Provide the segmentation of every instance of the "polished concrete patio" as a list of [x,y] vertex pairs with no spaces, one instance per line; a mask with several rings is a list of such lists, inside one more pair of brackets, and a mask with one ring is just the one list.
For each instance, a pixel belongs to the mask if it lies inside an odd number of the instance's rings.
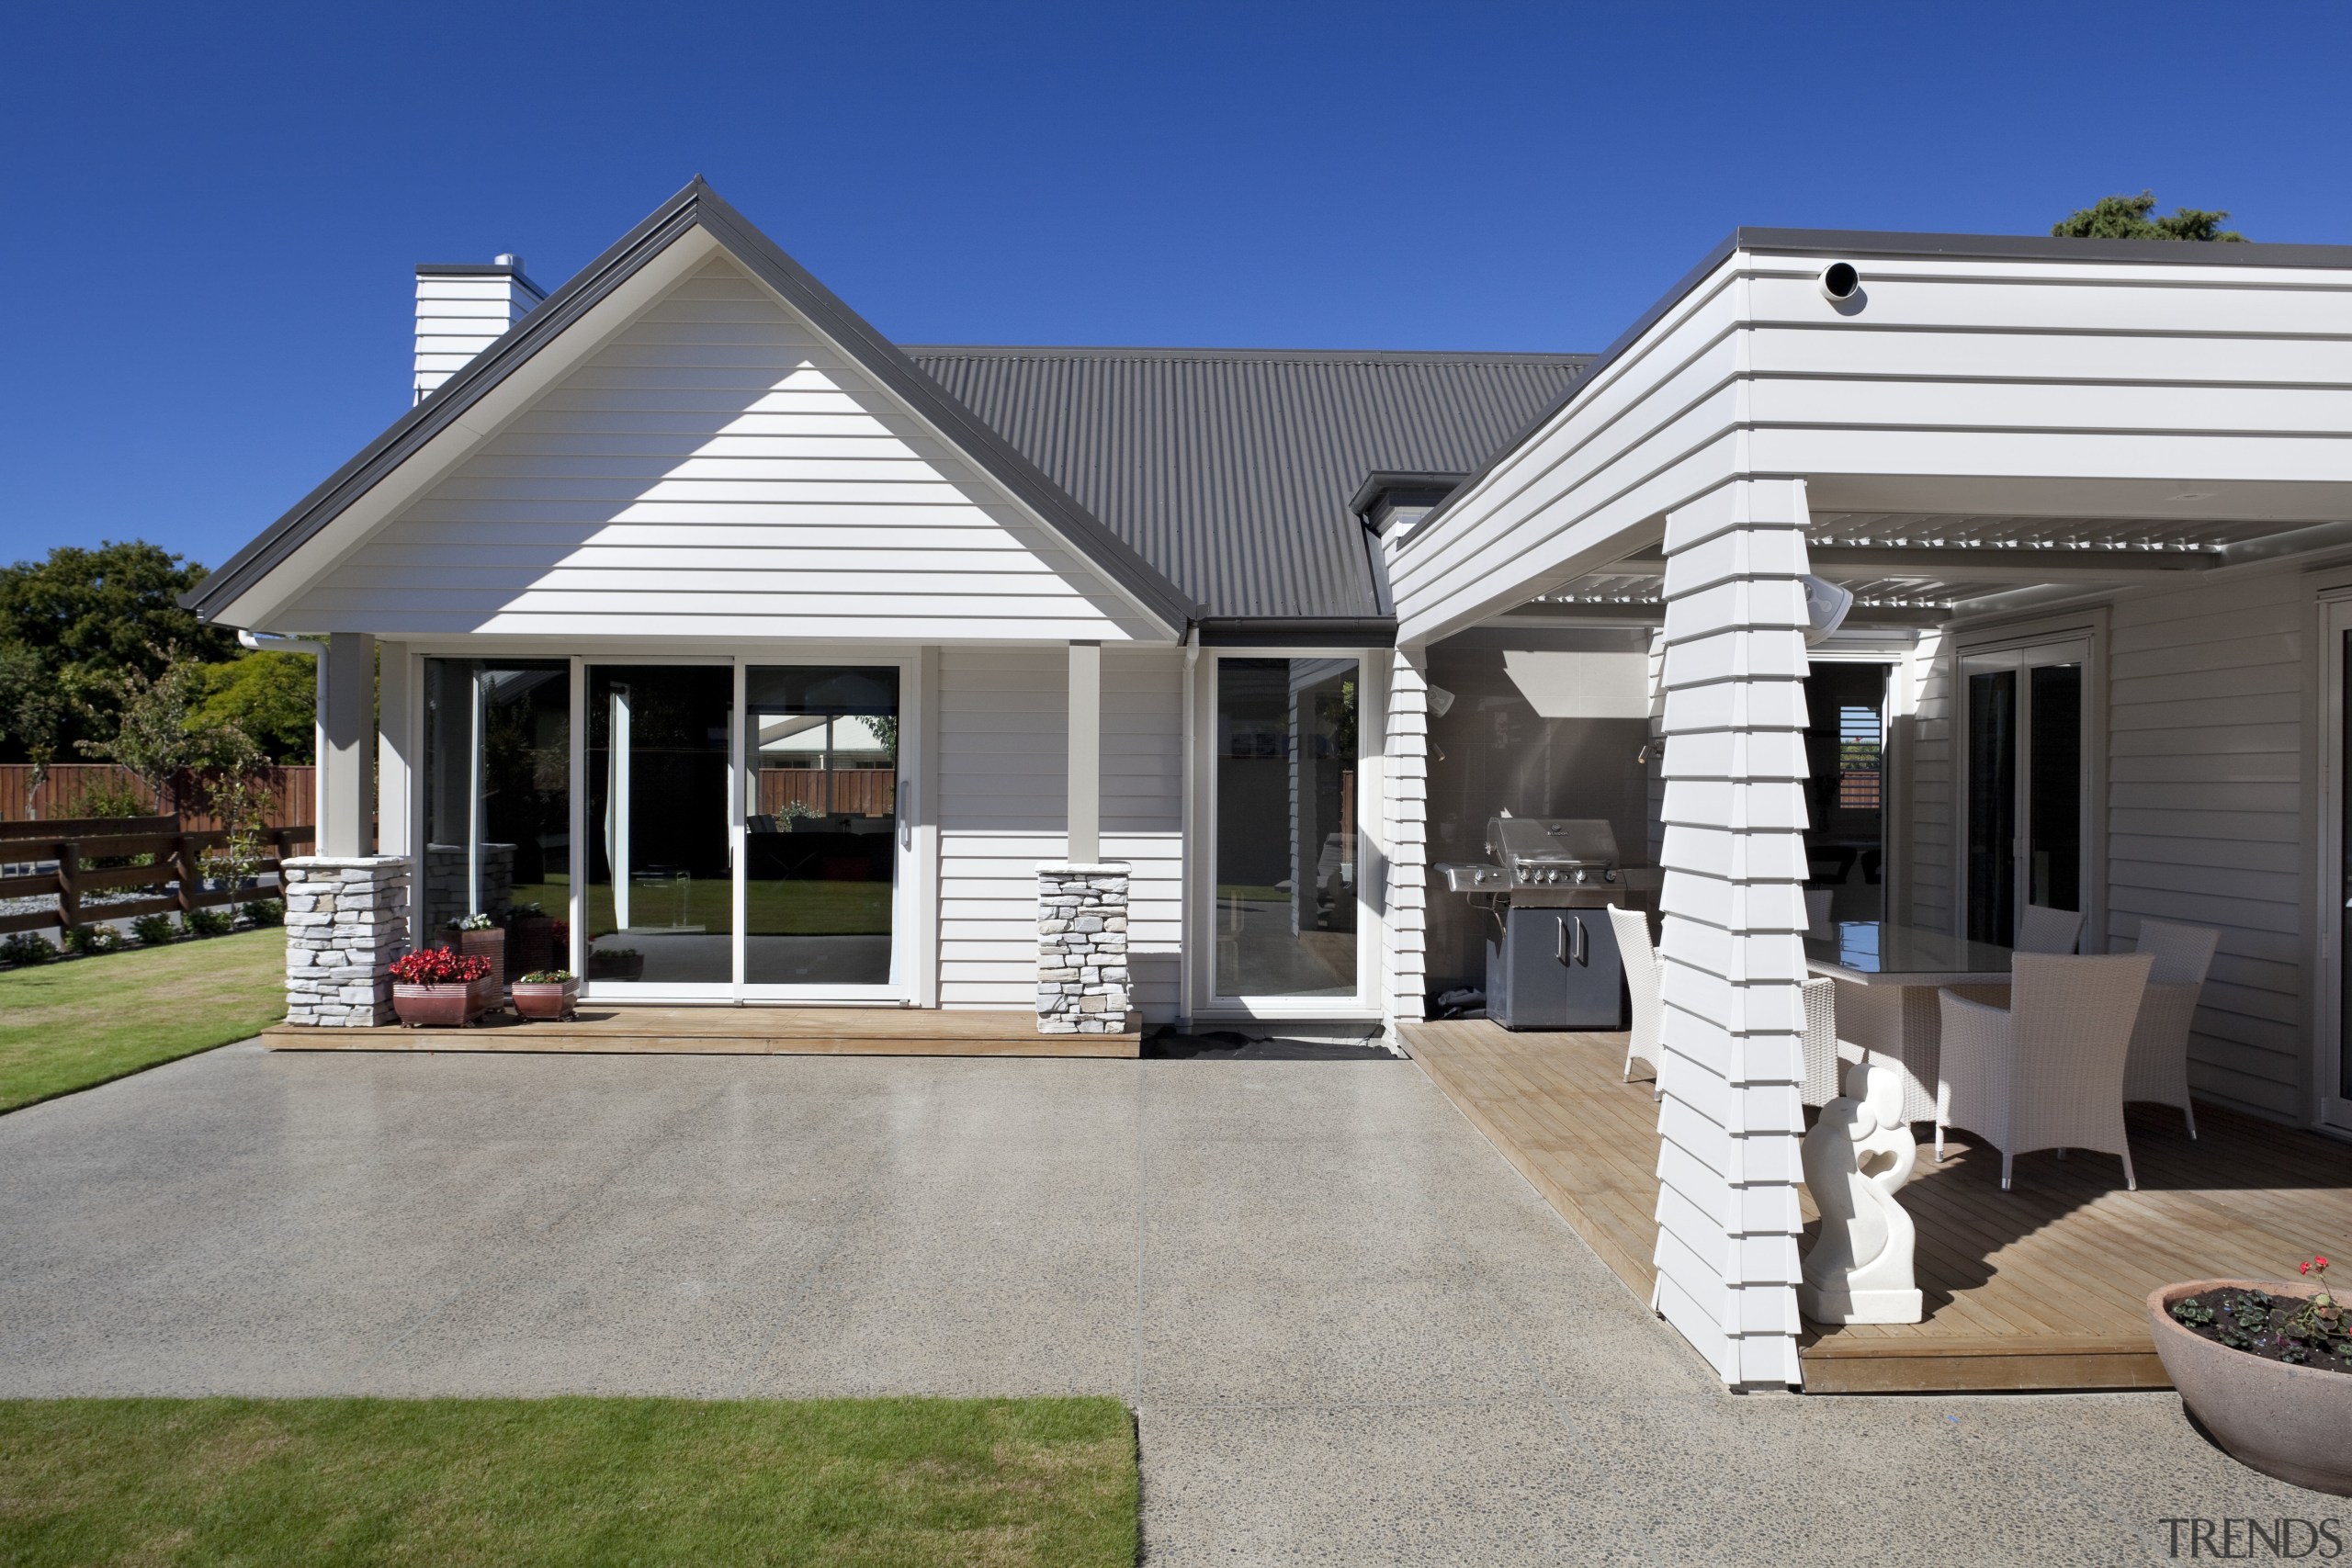
[[2263,1480],[2209,1450],[2167,1394],[1930,1399],[1729,1397],[1408,1062],[1032,1061],[273,1054],[240,1045],[0,1119],[0,1394],[635,1392],[702,1395],[1112,1392],[1138,1410],[1149,1562],[1889,1562],[2112,1563],[2166,1560],[2168,1517],[2335,1517],[2352,1507]]

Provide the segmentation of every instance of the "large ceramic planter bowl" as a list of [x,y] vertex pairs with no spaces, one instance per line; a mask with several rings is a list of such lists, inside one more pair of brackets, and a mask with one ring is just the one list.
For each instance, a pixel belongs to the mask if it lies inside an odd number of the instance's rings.
[[2151,1332],[2162,1362],[2188,1408],[2227,1452],[2252,1468],[2300,1486],[2343,1496],[2352,1492],[2352,1374],[2277,1362],[2203,1338],[2171,1319],[2168,1308],[2186,1297],[2219,1289],[2260,1290],[2286,1299],[2308,1296],[2309,1287],[2281,1282],[2225,1279],[2171,1284],[2152,1292],[2146,1301]]
[[573,1017],[579,987],[577,979],[559,982],[516,982],[510,990],[515,1012],[526,1021],[559,1021]]
[[472,985],[455,983],[437,985],[407,985],[395,982],[391,990],[394,1012],[403,1025],[412,1028],[463,1028],[480,1010],[478,983]]

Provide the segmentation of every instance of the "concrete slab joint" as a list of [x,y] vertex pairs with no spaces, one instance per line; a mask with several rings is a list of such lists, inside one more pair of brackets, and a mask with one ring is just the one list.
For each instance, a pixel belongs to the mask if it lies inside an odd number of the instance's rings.
[[1038,867],[1038,968],[1035,1003],[1040,1033],[1118,1033],[1125,1031],[1132,993],[1128,958],[1129,863],[1042,863]]
[[389,964],[407,947],[411,866],[402,856],[298,857],[283,863],[287,939],[287,1022],[319,1027],[370,1027],[392,1022]]

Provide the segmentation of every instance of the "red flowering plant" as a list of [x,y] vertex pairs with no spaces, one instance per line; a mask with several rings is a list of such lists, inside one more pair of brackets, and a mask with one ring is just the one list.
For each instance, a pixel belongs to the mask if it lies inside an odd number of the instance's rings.
[[491,972],[490,961],[481,955],[463,954],[447,948],[432,948],[412,952],[393,961],[389,969],[395,983],[411,986],[466,985],[487,977]]

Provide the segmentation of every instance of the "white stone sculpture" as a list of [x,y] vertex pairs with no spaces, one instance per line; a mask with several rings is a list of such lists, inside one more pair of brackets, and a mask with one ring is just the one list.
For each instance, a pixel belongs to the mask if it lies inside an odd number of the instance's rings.
[[1803,1258],[1798,1300],[1803,1316],[1822,1324],[1921,1322],[1924,1314],[1922,1296],[1914,1280],[1915,1225],[1895,1196],[1914,1169],[1917,1147],[1903,1115],[1904,1076],[1893,1066],[1865,1062],[1848,1070],[1844,1095],[1829,1102],[1803,1141],[1804,1176],[1822,1218],[1816,1242]]

